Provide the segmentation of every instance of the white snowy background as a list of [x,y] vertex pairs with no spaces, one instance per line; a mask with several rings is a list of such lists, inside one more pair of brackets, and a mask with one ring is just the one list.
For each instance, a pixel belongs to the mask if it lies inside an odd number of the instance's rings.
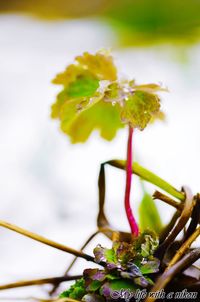
[[[60,132],[58,122],[50,120],[50,107],[59,89],[51,84],[51,79],[59,72],[77,55],[86,50],[93,52],[101,48],[112,48],[116,62],[122,73],[134,78],[140,83],[161,82],[170,89],[170,93],[163,94],[163,109],[167,116],[166,122],[153,125],[143,132],[136,132],[134,140],[134,151],[136,159],[144,166],[150,169],[180,189],[183,184],[189,184],[194,192],[200,191],[199,171],[200,167],[200,81],[200,45],[193,45],[188,47],[168,45],[156,46],[145,48],[134,48],[118,49],[117,39],[112,31],[103,24],[93,19],[54,22],[50,23],[14,15],[0,15],[0,219],[5,220],[77,249],[96,228],[95,221],[97,210],[97,179],[100,162],[113,158],[124,158],[126,151],[126,142],[127,134],[125,130],[120,131],[112,144],[101,140],[97,132],[93,133],[86,145],[71,145],[68,138]],[[17,280],[62,275],[71,256],[38,243],[5,229],[0,228],[0,284]],[[124,172],[107,167],[107,210],[113,224],[120,230],[129,230],[123,208]],[[11,297],[41,296],[45,297],[45,290],[50,287],[44,286],[43,290],[32,288],[1,292],[0,297],[3,301],[11,301]],[[142,195],[137,177],[133,177],[132,204],[136,212]],[[173,209],[157,203],[165,224],[170,219]],[[108,244],[107,240],[100,236],[88,247],[87,252],[91,253],[93,246],[98,242]],[[80,260],[72,272],[78,273],[89,264]],[[149,192],[153,192],[154,186],[147,186]]]

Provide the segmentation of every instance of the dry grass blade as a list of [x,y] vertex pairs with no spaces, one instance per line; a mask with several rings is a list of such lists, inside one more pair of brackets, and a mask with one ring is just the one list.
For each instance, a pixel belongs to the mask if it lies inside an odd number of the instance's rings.
[[[83,251],[92,240],[93,238],[97,236],[100,232],[98,229],[97,231],[92,234],[86,241],[81,248],[80,251]],[[65,273],[65,276],[67,276],[67,275],[70,271],[73,266],[78,258],[79,257],[75,257],[68,267]]]
[[38,302],[81,302],[79,301],[74,299],[68,298],[55,298],[47,299],[35,297],[2,297],[4,298],[0,298],[0,301],[4,301],[3,302],[7,301],[11,302],[12,301],[28,301],[35,302],[33,301]]
[[31,286],[47,284],[55,284],[67,281],[76,280],[81,278],[83,276],[81,275],[78,275],[74,276],[65,276],[48,278],[29,280],[27,280],[10,283],[11,284],[0,285],[0,290],[5,290],[15,288]]
[[104,207],[105,205],[105,194],[106,190],[105,177],[105,165],[110,163],[105,162],[107,163],[102,163],[100,169],[98,182],[99,194],[99,210],[97,218],[97,226],[100,232],[113,241],[114,240],[128,241],[129,243],[132,239],[132,235],[130,233],[117,231],[112,228],[106,216]]
[[[105,182],[105,164],[101,164],[99,175],[98,183],[99,193],[99,210],[97,218],[97,227],[100,228],[111,228],[111,227],[106,216],[104,208],[105,202],[105,191],[106,187]],[[112,239],[112,233],[109,232],[105,234],[109,239]]]
[[193,209],[195,205],[195,201],[191,192],[189,188],[185,187],[184,186],[184,190],[186,194],[186,197],[183,210],[182,211],[181,215],[177,223],[169,235],[163,243],[161,244],[156,252],[156,255],[160,258],[162,258],[164,255],[167,249],[173,242],[177,236],[183,229],[191,216]]
[[94,262],[94,257],[91,256],[84,253],[80,251],[78,251],[62,244],[56,242],[39,235],[29,231],[21,228],[12,224],[0,220],[0,226],[9,229],[22,235],[30,238],[36,241],[40,242],[44,244],[52,247],[59,250],[69,253],[81,258],[85,259],[85,260]]

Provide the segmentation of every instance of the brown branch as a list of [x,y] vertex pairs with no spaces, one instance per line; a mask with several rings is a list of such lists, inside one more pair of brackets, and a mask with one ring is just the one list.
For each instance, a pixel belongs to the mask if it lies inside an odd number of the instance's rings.
[[180,216],[181,215],[180,211],[177,210],[172,217],[170,221],[164,228],[161,233],[159,240],[161,245],[162,243],[166,238],[172,230],[173,229],[175,224],[176,224],[176,222]]
[[196,229],[198,225],[199,223],[200,225],[200,194],[197,194],[194,198],[196,202],[195,207],[194,205],[193,211],[191,217],[191,221],[189,225],[185,235],[183,239],[183,242],[189,238],[193,233]]
[[[159,291],[165,288],[168,283],[174,278],[174,276],[181,272],[185,270],[193,263],[200,258],[200,249],[195,249],[186,255],[179,261],[168,270],[163,273],[157,281],[153,288],[152,288],[150,293],[154,293]],[[151,297],[151,294],[148,294],[148,296],[145,302],[153,302],[157,299],[155,297]]]
[[[92,234],[87,240],[81,248],[80,251],[83,251],[95,236],[101,232],[98,230]],[[71,263],[68,267],[65,273],[65,276],[67,276],[69,272],[75,263],[78,257],[75,257]]]
[[81,275],[76,275],[74,276],[65,276],[49,278],[37,279],[31,280],[27,280],[10,283],[11,284],[0,285],[0,290],[4,290],[9,289],[23,287],[39,285],[48,284],[55,284],[67,281],[76,280],[81,278],[83,276]]
[[191,245],[197,238],[200,234],[200,227],[198,228],[197,228],[195,232],[189,237],[179,249],[168,265],[167,269],[165,270],[168,270],[183,256],[187,251],[190,247]]
[[193,209],[195,205],[195,201],[189,188],[185,187],[184,186],[184,190],[186,194],[186,197],[183,210],[182,211],[181,215],[177,223],[174,228],[166,239],[159,247],[156,252],[157,257],[162,258],[164,255],[167,249],[170,245],[175,239],[180,232],[181,232],[191,216]]
[[0,220],[0,226],[9,229],[22,235],[30,238],[34,240],[57,249],[74,255],[81,258],[86,259],[84,260],[95,262],[93,257],[84,253],[80,251],[78,251],[62,244],[58,243],[39,235],[21,228],[12,224]]
[[181,211],[183,209],[183,205],[182,204],[177,202],[171,198],[158,191],[155,191],[152,197],[154,198],[152,199],[157,199],[163,201],[168,204],[174,207],[178,210]]

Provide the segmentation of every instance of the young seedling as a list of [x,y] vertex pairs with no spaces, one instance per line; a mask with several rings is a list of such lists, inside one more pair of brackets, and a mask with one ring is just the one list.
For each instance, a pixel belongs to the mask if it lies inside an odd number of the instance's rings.
[[[72,143],[81,143],[86,142],[93,130],[98,130],[103,139],[112,140],[120,128],[127,127],[128,131],[127,153],[126,160],[110,160],[101,164],[98,183],[99,191],[99,211],[97,219],[97,229],[88,239],[79,251],[8,223],[0,220],[0,226],[11,230],[44,244],[76,256],[63,276],[21,281],[11,283],[0,286],[0,290],[34,285],[53,284],[51,295],[62,281],[77,280],[75,284],[61,294],[59,299],[48,298],[48,301],[75,302],[79,301],[92,302],[101,302],[124,299],[131,296],[122,296],[118,293],[134,293],[138,290],[146,290],[147,295],[142,299],[148,302],[152,302],[157,299],[152,294],[163,289],[167,292],[173,292],[184,289],[198,293],[200,272],[199,268],[193,265],[200,256],[200,248],[190,248],[200,234],[200,194],[193,196],[189,188],[184,186],[180,192],[161,178],[133,161],[132,156],[132,139],[136,129],[143,130],[153,119],[164,116],[160,110],[160,100],[158,93],[167,90],[156,84],[137,85],[134,80],[121,80],[118,76],[117,71],[110,53],[102,51],[95,54],[85,53],[81,56],[76,57],[74,63],[69,65],[64,72],[57,75],[53,82],[62,86],[62,90],[57,96],[56,102],[52,106],[52,117],[60,120],[61,130],[71,138]],[[104,209],[106,184],[105,175],[105,165],[108,165],[126,171],[126,181],[124,205],[131,232],[122,232],[111,227]],[[132,174],[137,175],[142,182],[146,181],[154,185],[159,189],[153,194],[153,198],[144,190],[144,195],[140,207],[140,229],[136,220],[130,205],[131,182]],[[153,199],[158,199],[175,208],[175,212],[169,224],[163,227]],[[105,248],[100,245],[94,248],[94,257],[82,252],[88,243],[101,232],[113,242],[111,248]],[[72,276],[68,274],[78,257],[97,264],[102,268],[86,269],[78,275]],[[46,301],[43,299],[35,299],[35,301]]]
[[126,183],[124,205],[131,232],[134,236],[138,236],[139,232],[138,225],[132,211],[130,204],[130,198],[132,174],[132,138],[135,129],[143,130],[151,120],[157,116],[161,116],[160,107],[160,99],[157,93],[166,90],[159,85],[153,84],[137,85],[134,80],[120,80],[117,73],[117,70],[114,64],[113,59],[109,53],[102,51],[93,55],[86,52],[81,56],[76,57],[74,63],[68,66],[64,72],[57,75],[52,83],[62,85],[63,89],[58,95],[56,103],[52,107],[52,117],[60,119],[62,131],[70,136],[72,143],[85,142],[93,130],[99,130],[100,134],[104,139],[109,140],[113,139],[118,129],[127,125],[128,131],[127,153],[126,166]]

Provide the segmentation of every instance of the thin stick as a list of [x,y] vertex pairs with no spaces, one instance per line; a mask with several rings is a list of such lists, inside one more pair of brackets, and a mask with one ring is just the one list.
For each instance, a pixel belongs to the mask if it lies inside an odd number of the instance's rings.
[[200,227],[198,228],[197,228],[195,232],[189,237],[179,249],[168,265],[167,269],[165,270],[168,270],[183,256],[187,251],[190,247],[191,245],[197,238],[200,234]]
[[153,199],[157,199],[163,201],[168,204],[172,206],[178,210],[181,211],[183,207],[183,205],[182,204],[177,202],[169,197],[158,191],[155,191],[153,195]]
[[184,205],[184,207],[181,213],[181,215],[177,223],[169,235],[166,239],[159,247],[156,252],[156,254],[160,260],[163,257],[166,251],[170,244],[174,241],[178,234],[182,231],[189,219],[192,213],[193,209],[195,205],[195,201],[192,194],[190,189],[188,187],[184,187],[184,190],[186,195],[186,199]]
[[48,284],[55,284],[67,281],[76,280],[81,278],[83,276],[81,275],[77,275],[75,276],[63,276],[59,277],[47,278],[31,280],[20,281],[11,283],[10,284],[0,285],[0,290],[4,290],[9,289],[23,287],[39,285]]
[[0,302],[2,299],[4,302],[7,301],[15,301],[19,300],[20,302],[23,301],[30,301],[47,302],[81,302],[81,301],[70,298],[60,298],[60,299],[58,298],[48,299],[32,297],[2,297],[4,298],[0,298]]
[[78,251],[62,244],[58,243],[39,235],[26,230],[12,224],[0,220],[0,226],[9,229],[22,235],[30,238],[34,240],[57,249],[74,255],[81,258],[86,259],[84,260],[95,262],[93,257],[84,253],[80,251]]
[[196,199],[196,204],[193,209],[193,211],[191,217],[191,221],[189,225],[185,235],[183,239],[183,242],[187,240],[193,233],[196,229],[198,225],[199,223],[200,225],[200,194],[197,194],[194,198],[195,201]]
[[127,148],[127,156],[126,175],[126,180],[125,199],[125,206],[126,214],[128,219],[132,234],[136,236],[138,236],[139,232],[139,229],[136,221],[132,212],[132,210],[130,204],[130,195],[131,189],[132,171],[132,143],[133,129],[130,125],[129,128],[129,132]]
[[161,245],[163,242],[172,230],[174,227],[174,226],[176,223],[181,214],[180,211],[177,210],[172,217],[170,221],[164,228],[161,233],[160,237],[159,239]]
[[[87,240],[81,248],[80,251],[83,251],[91,241],[95,236],[96,238],[96,234],[97,235],[101,232],[98,230],[92,234]],[[78,257],[75,257],[73,261],[71,263],[67,269],[65,273],[65,276],[67,276],[67,275],[75,263]]]

